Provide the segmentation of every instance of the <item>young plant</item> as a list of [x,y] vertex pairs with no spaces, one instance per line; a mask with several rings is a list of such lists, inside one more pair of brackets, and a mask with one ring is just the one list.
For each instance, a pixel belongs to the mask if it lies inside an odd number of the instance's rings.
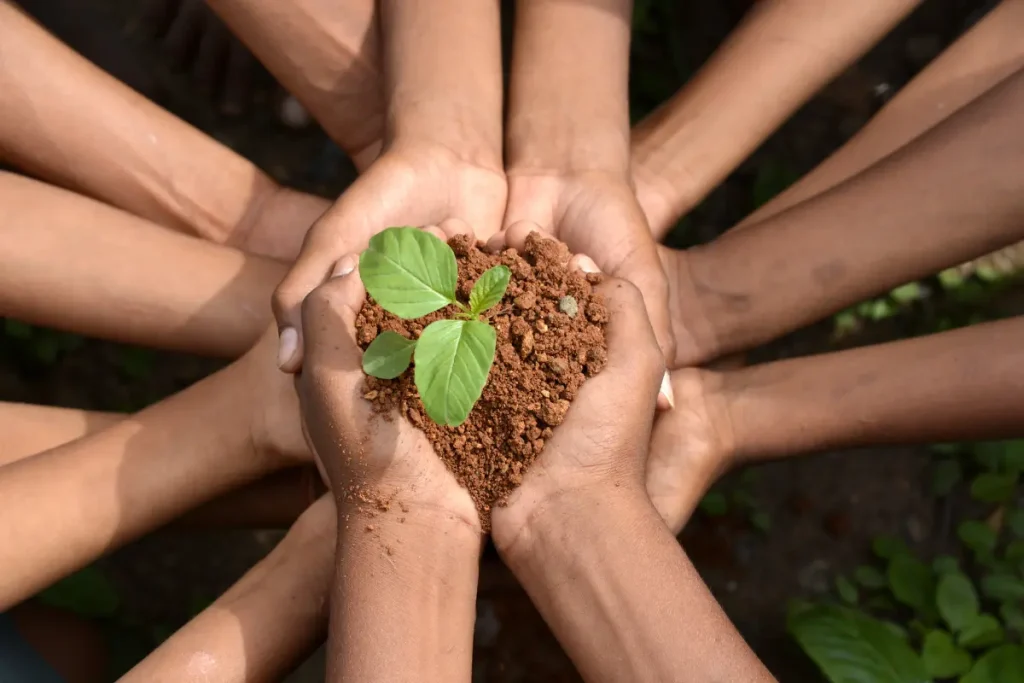
[[472,289],[468,306],[456,299],[458,271],[454,252],[446,243],[424,231],[409,227],[393,227],[371,238],[368,249],[360,255],[359,272],[368,293],[384,309],[403,319],[416,319],[450,305],[460,309],[453,319],[435,321],[424,329],[418,340],[409,339],[391,331],[384,331],[368,346],[363,357],[363,369],[369,375],[384,379],[397,378],[415,359],[414,380],[428,416],[438,424],[456,427],[463,423],[482,393],[495,355],[496,331],[480,315],[499,302],[505,293],[510,277],[509,269],[502,265],[492,267],[480,276]]

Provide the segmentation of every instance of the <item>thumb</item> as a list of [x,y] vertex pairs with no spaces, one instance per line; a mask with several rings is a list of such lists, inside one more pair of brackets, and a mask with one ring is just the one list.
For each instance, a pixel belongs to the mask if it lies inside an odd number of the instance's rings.
[[669,290],[668,281],[657,251],[657,245],[652,241],[636,246],[629,254],[612,272],[614,276],[628,280],[634,284],[642,295],[644,305],[656,338],[664,358],[675,359],[675,341],[669,311]]
[[359,371],[357,378],[361,373],[361,350],[358,345],[355,330],[356,318],[366,298],[366,293],[358,271],[358,255],[348,254],[338,260],[332,277],[309,293],[302,302],[301,323],[305,347],[303,367],[312,371],[327,370]]

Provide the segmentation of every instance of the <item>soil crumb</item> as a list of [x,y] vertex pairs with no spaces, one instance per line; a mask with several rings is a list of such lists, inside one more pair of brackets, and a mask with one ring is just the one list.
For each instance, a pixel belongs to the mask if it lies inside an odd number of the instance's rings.
[[[426,433],[436,452],[474,499],[485,529],[490,529],[490,509],[503,504],[564,417],[586,378],[601,372],[608,358],[604,332],[608,313],[601,295],[591,287],[600,282],[600,275],[570,271],[566,265],[570,255],[564,244],[531,234],[521,255],[513,248],[494,255],[467,236],[457,236],[448,241],[456,255],[459,273],[458,298],[465,304],[478,277],[491,267],[502,263],[511,270],[511,279],[503,299],[484,314],[497,331],[496,356],[481,397],[462,426],[443,427],[429,420],[416,390],[412,367],[393,381],[367,377],[364,394],[379,414],[390,415],[397,411]],[[415,320],[403,320],[385,311],[368,297],[356,319],[357,339],[364,350],[381,332],[389,330],[415,340],[430,322],[455,316],[454,305]]]

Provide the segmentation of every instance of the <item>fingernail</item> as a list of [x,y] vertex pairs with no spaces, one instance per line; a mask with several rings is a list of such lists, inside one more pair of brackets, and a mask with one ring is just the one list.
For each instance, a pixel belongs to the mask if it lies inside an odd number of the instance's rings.
[[666,371],[663,377],[660,388],[659,396],[664,398],[668,405],[668,409],[672,409],[675,407],[674,394],[672,387],[670,375],[668,371]]
[[589,257],[585,255],[579,255],[577,258],[577,264],[580,270],[585,273],[597,273],[601,272],[596,263]]
[[281,330],[279,337],[278,367],[283,369],[290,363],[296,354],[298,345],[298,335],[296,330],[291,327],[286,327]]
[[[341,277],[348,275],[354,271],[358,261],[354,255],[349,254],[338,260],[331,276],[332,278]],[[284,333],[282,331],[282,339]]]

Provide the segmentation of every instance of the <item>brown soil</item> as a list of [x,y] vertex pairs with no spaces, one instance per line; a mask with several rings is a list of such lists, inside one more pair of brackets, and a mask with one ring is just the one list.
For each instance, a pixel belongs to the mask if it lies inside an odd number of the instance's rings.
[[[492,505],[502,505],[561,421],[586,378],[597,374],[607,362],[604,329],[608,314],[600,295],[591,290],[601,277],[568,270],[569,251],[563,244],[531,235],[521,256],[514,248],[495,254],[482,250],[482,242],[474,245],[469,237],[459,236],[449,241],[459,264],[459,299],[466,303],[473,285],[484,271],[498,264],[507,265],[513,274],[503,300],[484,314],[497,331],[497,354],[481,398],[463,424],[455,428],[439,426],[428,418],[415,387],[412,368],[393,380],[366,377],[366,395],[378,412],[388,414],[397,410],[425,432],[438,455],[472,496],[487,529]],[[431,321],[453,317],[457,311],[453,306],[415,320],[403,320],[385,311],[368,297],[356,321],[359,344],[365,349],[381,331],[390,330],[415,339]]]

